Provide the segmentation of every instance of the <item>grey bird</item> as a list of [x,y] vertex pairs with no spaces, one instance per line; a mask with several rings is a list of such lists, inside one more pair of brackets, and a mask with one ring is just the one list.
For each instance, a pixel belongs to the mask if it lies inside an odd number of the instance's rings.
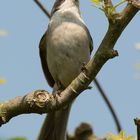
[[[56,1],[51,12],[51,18],[46,32],[43,36],[39,44],[41,62],[44,74],[48,83],[53,89],[55,91],[59,90],[63,90],[78,76],[81,71],[83,64],[85,64],[89,61],[91,52],[93,47],[92,39],[88,30],[81,16],[79,8],[79,0],[56,0]],[[66,140],[66,129],[71,105],[68,106],[54,112],[48,113],[47,118],[46,118],[39,136],[37,140]]]

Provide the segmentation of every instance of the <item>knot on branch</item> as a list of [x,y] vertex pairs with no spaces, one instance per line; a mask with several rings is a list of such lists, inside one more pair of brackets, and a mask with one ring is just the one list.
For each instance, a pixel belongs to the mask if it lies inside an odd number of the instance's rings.
[[108,56],[110,59],[115,57],[118,56],[119,56],[119,54],[117,50],[112,50],[114,49],[108,51]]
[[46,106],[50,101],[50,96],[48,92],[44,90],[37,90],[33,92],[33,96],[29,97],[30,96],[24,97],[27,99],[25,100],[30,107],[36,106],[40,108],[42,108]]
[[49,93],[47,91],[43,90],[38,90],[34,92],[34,95],[33,100],[35,104],[39,107],[43,107],[47,104],[49,103],[50,99]]
[[25,98],[24,101],[26,102],[24,103],[28,105],[30,109],[35,108],[39,111],[38,114],[41,111],[43,111],[44,114],[44,112],[46,113],[52,110],[57,110],[61,105],[61,100],[62,96],[61,98],[60,93],[59,91],[52,94],[49,94],[47,91],[43,90],[38,90],[34,91],[32,94],[28,94]]
[[100,51],[98,55],[100,55],[100,60],[99,58],[100,63],[102,60],[104,62],[108,60],[109,59],[111,59],[117,56],[119,56],[118,51],[116,50],[110,49],[106,49],[101,51]]

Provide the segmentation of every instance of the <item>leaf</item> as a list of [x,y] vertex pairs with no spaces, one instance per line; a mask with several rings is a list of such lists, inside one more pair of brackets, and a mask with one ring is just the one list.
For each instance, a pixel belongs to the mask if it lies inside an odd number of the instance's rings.
[[103,10],[104,4],[103,0],[92,0],[90,1],[94,4],[92,6],[99,9],[104,12],[104,8]]
[[117,135],[115,135],[111,133],[108,135],[107,140],[133,140],[134,138],[134,136],[133,135],[127,136],[125,135],[125,131],[121,130],[123,131],[119,131],[121,132]]
[[91,0],[91,2],[95,3],[97,5],[101,4],[102,0]]

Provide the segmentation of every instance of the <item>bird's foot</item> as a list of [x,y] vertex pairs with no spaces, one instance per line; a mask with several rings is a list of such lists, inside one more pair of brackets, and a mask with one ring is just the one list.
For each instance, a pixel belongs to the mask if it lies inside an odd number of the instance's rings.
[[85,66],[86,66],[86,62],[83,62],[82,65],[81,69],[83,72],[88,70],[87,69]]
[[61,92],[64,90],[57,90],[52,94],[56,95],[61,96]]

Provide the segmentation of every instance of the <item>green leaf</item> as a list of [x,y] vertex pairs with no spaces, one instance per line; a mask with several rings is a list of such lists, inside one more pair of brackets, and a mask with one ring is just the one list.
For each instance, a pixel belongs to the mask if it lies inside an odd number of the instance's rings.
[[101,4],[103,0],[92,0],[90,1],[96,4],[96,5],[100,5]]
[[125,0],[121,0],[118,4],[114,6],[114,10],[115,9],[127,1]]
[[107,140],[133,140],[134,138],[134,136],[133,135],[127,136],[125,135],[125,131],[121,130],[123,131],[119,131],[121,132],[117,135],[115,135],[111,133],[108,135]]

